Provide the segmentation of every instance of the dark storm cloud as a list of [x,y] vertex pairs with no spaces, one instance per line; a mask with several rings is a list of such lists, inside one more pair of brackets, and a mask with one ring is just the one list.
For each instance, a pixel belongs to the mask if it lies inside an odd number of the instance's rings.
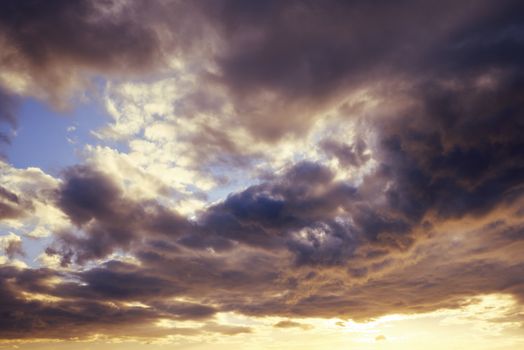
[[111,80],[147,79],[171,72],[170,65],[175,57],[191,57],[198,43],[204,42],[203,32],[207,25],[191,4],[175,0],[145,1],[94,0],[54,1],[35,0],[23,1],[6,0],[0,3],[0,82],[0,86],[8,92],[23,96],[32,96],[43,100],[59,110],[66,110],[79,97],[88,95],[95,98],[100,97],[97,93],[90,95],[102,81]]
[[[0,271],[2,277],[0,285],[0,294],[2,295],[1,310],[2,317],[0,318],[2,339],[21,338],[73,338],[89,331],[89,325],[94,323],[110,325],[116,323],[124,324],[131,319],[146,321],[154,319],[149,310],[135,309],[125,313],[117,308],[112,308],[97,301],[88,299],[72,301],[64,301],[60,303],[50,303],[34,300],[28,300],[19,294],[21,290],[39,292],[45,279],[56,275],[56,273],[46,270],[20,270],[8,267],[2,267]],[[61,329],[66,326],[69,330],[66,335]]]
[[[420,189],[408,187],[418,185],[412,183],[406,184],[406,190],[413,192],[407,200],[411,205],[400,206],[391,186],[386,201],[377,200],[375,192],[368,189],[371,183],[382,191],[388,182],[396,184],[396,177],[405,176],[403,168],[395,169],[384,174],[383,166],[365,178],[362,187],[356,187],[345,181],[335,180],[334,175],[327,167],[311,162],[303,162],[295,165],[280,177],[229,196],[224,202],[211,207],[203,214],[198,223],[198,232],[190,232],[178,242],[193,248],[231,249],[234,244],[225,244],[221,238],[248,245],[270,249],[287,249],[295,255],[295,261],[298,265],[311,264],[344,265],[360,245],[374,244],[396,250],[403,250],[410,246],[414,239],[411,234],[420,223],[428,208],[413,204]],[[395,161],[391,166],[402,167]]]
[[[243,313],[256,316],[275,315],[290,317],[330,317],[349,318],[359,321],[366,321],[384,315],[402,313],[406,314],[430,312],[438,309],[457,308],[464,305],[464,301],[471,296],[494,293],[501,293],[515,295],[521,298],[522,288],[522,280],[518,278],[510,278],[504,273],[516,273],[523,265],[514,266],[481,261],[476,261],[459,266],[461,270],[447,270],[441,275],[425,278],[416,272],[423,268],[432,269],[430,266],[417,265],[415,269],[409,269],[397,274],[387,275],[359,286],[345,288],[342,282],[331,284],[329,290],[322,290],[299,299],[292,303],[282,299],[275,298],[262,300],[256,303],[236,303],[227,306],[236,309]],[[487,284],[485,276],[490,276]],[[522,322],[517,317],[516,322]]]
[[[405,1],[394,2],[384,1],[323,1],[263,1],[247,4],[241,1],[225,0],[206,9],[229,38],[227,50],[221,60],[225,76],[235,89],[248,92],[259,87],[268,87],[290,97],[308,96],[314,98],[330,93],[349,79],[353,81],[385,78],[372,73],[418,72],[439,61],[447,69],[491,61],[504,61],[518,62],[519,49],[516,55],[510,54],[519,44],[522,21],[517,14],[523,5],[517,1],[504,1],[498,4],[482,1],[471,3],[459,3],[452,1],[429,2]],[[493,54],[487,55],[489,48],[497,48],[501,59],[493,59]],[[446,60],[455,55],[462,58],[461,63]],[[481,59],[471,55],[472,51],[486,53]]]
[[[81,278],[88,285],[88,289],[103,299],[126,300],[143,300],[151,296],[158,297],[170,296],[178,294],[183,290],[172,282],[153,275],[154,274],[147,275],[139,269],[130,267],[120,263],[114,263],[105,268],[95,268],[81,274]],[[114,265],[124,265],[114,267]]]
[[[510,30],[512,36],[521,29],[511,28],[521,5],[514,1],[507,1],[500,5],[485,1],[470,3],[448,1],[432,2],[402,1],[398,2],[336,1],[264,1],[246,4],[240,1],[225,0],[203,7],[224,37],[225,47],[217,57],[222,73],[221,79],[235,97],[240,114],[245,116],[244,123],[258,136],[271,140],[277,139],[289,132],[304,132],[313,121],[316,113],[334,98],[362,85],[383,84],[395,79],[415,78],[431,74],[435,66],[445,69],[463,69],[449,66],[459,58],[467,66],[467,58],[471,59],[470,53],[477,54],[480,49],[488,61],[489,46],[498,46],[498,35],[492,33]],[[479,29],[491,30],[492,43],[481,41]],[[503,46],[505,57],[514,48]]]
[[[331,93],[334,87],[341,85],[350,75],[355,80],[370,73],[368,68],[379,66],[382,60],[393,55],[394,51],[406,49],[399,41],[405,42],[409,39],[413,40],[412,44],[416,47],[424,33],[419,32],[408,35],[409,31],[422,21],[435,20],[435,12],[442,13],[442,8],[431,4],[419,6],[418,11],[413,11],[411,22],[403,21],[407,8],[413,9],[414,2],[391,3],[387,2],[376,2],[372,3],[361,1],[346,3],[338,1],[316,2],[280,1],[264,1],[248,4],[237,1],[224,1],[217,4],[213,14],[231,41],[221,61],[225,77],[236,91],[246,91],[258,88],[276,89],[285,95],[299,97],[304,95],[315,98]],[[384,33],[388,33],[390,40],[384,41]]]
[[47,250],[48,254],[61,254],[63,264],[68,264],[74,261],[81,263],[93,259],[102,258],[110,254],[116,249],[129,249],[132,244],[160,235],[176,237],[191,227],[186,219],[155,202],[139,202],[125,196],[122,189],[106,174],[86,166],[79,166],[68,169],[64,174],[64,183],[57,193],[57,204],[69,218],[84,234],[76,234],[72,232],[60,232],[56,244]]
[[[46,67],[54,70],[57,64],[72,65],[93,67],[100,69],[116,69],[120,66],[126,69],[139,69],[150,64],[152,60],[160,58],[158,38],[148,25],[139,21],[140,10],[144,2],[135,2],[133,7],[124,5],[119,9],[117,3],[112,1],[49,1],[33,0],[21,2],[8,0],[0,3],[0,32],[8,48],[13,47],[16,51],[10,59],[20,58],[28,64],[34,75],[38,76],[38,70]],[[5,62],[8,66],[12,63],[16,68],[16,62]]]
[[[25,57],[38,64],[45,64],[51,55],[70,57],[95,63],[111,62],[119,56],[133,61],[127,63],[143,64],[150,53],[152,36],[143,28],[132,26],[134,19],[123,17],[97,23],[97,16],[103,15],[101,9],[105,7],[109,8],[112,1],[57,1],[49,2],[38,0],[33,0],[22,2],[8,0],[2,2],[1,26],[7,36],[11,38]],[[115,52],[112,45],[119,40],[121,52]],[[131,17],[132,11],[124,14]]]
[[382,146],[384,176],[395,178],[394,185],[386,192],[390,202],[411,217],[419,217],[427,210],[434,210],[441,218],[461,217],[465,215],[483,215],[499,204],[509,204],[521,195],[521,187],[524,176],[524,156],[522,152],[524,129],[522,118],[524,111],[524,102],[522,98],[524,77],[517,71],[510,77],[499,77],[493,87],[487,88],[477,87],[471,82],[456,82],[457,87],[450,89],[431,85],[422,92],[422,108],[410,111],[412,116],[387,125],[385,121],[378,125]]
[[[224,333],[217,324],[212,324],[204,329],[199,328],[191,329],[180,328],[156,329],[154,322],[162,319],[185,320],[204,320],[213,316],[215,312],[214,308],[193,303],[155,301],[147,308],[130,306],[120,303],[107,304],[118,299],[113,298],[113,292],[108,295],[94,294],[93,290],[101,289],[98,283],[91,280],[93,275],[99,273],[97,269],[89,271],[87,275],[81,275],[82,285],[74,282],[49,283],[50,278],[65,277],[66,273],[60,273],[46,269],[20,269],[3,265],[0,269],[0,294],[2,298],[0,304],[0,335],[3,339],[24,338],[71,339],[101,332],[114,335],[131,333],[140,336],[163,336],[171,334],[196,334],[202,331]],[[44,295],[61,299],[51,300],[28,299],[28,293]],[[140,283],[149,283],[152,287],[163,288],[151,278],[148,282],[144,276]],[[137,283],[133,288],[139,288],[141,284]],[[63,333],[63,327],[67,327],[68,331]]]
[[[288,247],[297,253],[297,259],[306,263],[318,259],[330,263],[343,263],[346,248],[351,251],[350,243],[356,241],[358,235],[367,236],[366,232],[350,233],[351,229],[336,221],[335,217],[338,211],[349,208],[352,202],[356,200],[356,189],[348,184],[334,180],[331,171],[325,167],[311,162],[303,162],[292,167],[281,177],[267,183],[249,188],[244,191],[230,196],[223,202],[208,209],[197,222],[190,221],[154,202],[139,202],[127,197],[108,175],[85,166],[71,168],[65,172],[63,184],[57,193],[58,206],[83,233],[58,232],[58,241],[47,250],[48,254],[60,254],[65,265],[73,262],[82,263],[109,255],[117,249],[133,250],[133,244],[147,244],[156,249],[177,249],[175,243],[195,249],[213,248],[219,250],[230,249],[237,243],[268,249],[278,249]],[[305,242],[295,240],[290,236],[302,229],[311,231]],[[330,236],[320,244],[314,231]],[[382,230],[387,230],[387,223],[371,232],[376,236]],[[324,253],[318,253],[314,247],[321,249]]]
[[[231,195],[223,202],[210,208],[203,214],[198,223],[198,247],[203,248],[226,249],[231,248],[232,244],[226,245],[217,236],[236,242],[266,249],[277,249],[287,248],[297,254],[297,263],[314,263],[321,262],[329,264],[341,263],[359,238],[357,230],[338,222],[335,217],[358,200],[357,190],[349,184],[334,180],[334,175],[327,167],[311,162],[301,162],[290,168],[286,173],[272,181],[248,188],[244,191]],[[180,241],[181,244],[197,248],[191,233]],[[296,238],[301,229],[305,237]]]

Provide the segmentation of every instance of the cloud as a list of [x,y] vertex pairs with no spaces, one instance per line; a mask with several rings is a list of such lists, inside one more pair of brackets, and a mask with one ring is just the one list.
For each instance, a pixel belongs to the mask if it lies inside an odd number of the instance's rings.
[[[124,3],[111,2],[97,3],[89,1],[57,1],[50,5],[40,1],[32,1],[22,4],[15,1],[7,1],[2,3],[0,27],[3,52],[1,61],[4,71],[10,71],[3,76],[4,83],[12,90],[23,93],[33,86],[38,94],[43,94],[59,102],[55,93],[67,93],[67,89],[75,86],[75,80],[82,80],[82,70],[107,71],[115,71],[122,67],[131,70],[138,70],[142,67],[151,65],[152,60],[161,58],[155,33],[146,26],[141,25],[137,20],[137,14],[134,9]],[[137,7],[142,6],[136,2]],[[46,93],[45,88],[50,88]]]
[[279,322],[273,325],[273,327],[278,328],[300,328],[304,330],[308,330],[313,328],[311,325],[293,321],[287,320],[282,320],[284,321],[279,321]]
[[[17,122],[16,113],[18,102],[16,98],[12,96],[2,89],[0,89],[0,125],[3,129],[7,123],[8,130],[12,130],[16,128]],[[0,143],[5,143],[9,144],[11,139],[11,133],[3,130],[0,133]]]
[[20,255],[24,255],[21,244],[22,242],[21,238],[12,232],[7,235],[0,236],[0,247],[9,258],[13,258],[16,254]]
[[[364,125],[363,129],[378,131],[399,113],[417,114],[420,129],[426,123],[437,126],[422,115],[431,104],[452,106],[454,102],[442,100],[437,94],[454,94],[454,89],[473,91],[484,89],[485,96],[503,80],[513,76],[513,84],[518,84],[519,61],[507,55],[508,51],[520,53],[519,34],[519,21],[512,14],[520,5],[511,1],[496,7],[487,2],[478,3],[473,11],[465,4],[446,2],[438,6],[407,1],[397,4],[378,3],[374,4],[358,3],[347,4],[331,1],[321,5],[299,3],[291,1],[280,4],[270,1],[248,6],[228,1],[220,1],[208,6],[196,6],[191,9],[200,14],[196,18],[214,29],[215,37],[205,31],[195,38],[196,45],[211,39],[214,44],[207,61],[197,70],[177,70],[177,79],[166,80],[161,86],[172,95],[172,104],[166,103],[168,96],[150,97],[159,88],[158,84],[123,87],[111,96],[117,106],[124,103],[126,108],[117,108],[115,125],[108,130],[115,132],[134,127],[133,135],[140,134],[141,129],[147,132],[144,141],[130,144],[138,152],[155,148],[168,149],[178,154],[176,168],[182,163],[192,170],[199,168],[202,177],[212,172],[209,165],[218,163],[249,169],[261,159],[270,163],[274,157],[272,147],[284,148],[286,139],[292,144],[299,144],[297,138],[306,136],[322,122],[330,125],[326,132],[359,119]],[[356,137],[352,145],[328,138],[319,144],[328,157],[335,157],[342,166],[364,164],[371,155],[370,142]],[[477,33],[483,33],[487,27],[492,33],[489,40],[479,40]],[[152,138],[159,126],[164,130],[163,142]],[[466,60],[488,51],[492,53],[484,59]],[[361,101],[352,101],[357,94],[365,96]],[[388,33],[388,44],[384,44],[383,33]],[[363,107],[372,99],[374,107]],[[175,166],[164,159],[162,163],[171,167]],[[419,109],[409,109],[408,105],[418,105]],[[444,118],[445,111],[435,111]],[[294,156],[302,150],[297,145]],[[160,111],[150,109],[163,105]],[[135,89],[148,91],[139,94]]]
[[131,198],[127,198],[117,184],[113,182],[109,176],[95,169],[85,166],[76,166],[65,171],[63,184],[56,193],[57,204],[82,234],[76,234],[74,229],[58,232],[58,240],[55,247],[48,248],[47,252],[51,255],[60,254],[64,265],[71,263],[73,259],[80,264],[95,258],[104,258],[118,248],[123,249],[129,249],[130,245],[147,237],[153,238],[157,235],[178,236],[191,226],[185,218],[153,201],[135,201]]
[[[458,57],[466,66],[465,57],[475,57],[474,51],[488,52],[476,35],[486,27],[500,34],[518,20],[510,13],[519,5],[511,0],[496,8],[487,2],[478,3],[473,10],[467,5],[454,2],[440,2],[438,6],[410,1],[392,4],[385,2],[372,3],[356,2],[349,4],[333,1],[317,4],[288,1],[283,3],[270,1],[247,5],[232,1],[221,1],[204,9],[226,39],[216,58],[220,68],[219,77],[231,92],[245,125],[260,137],[273,141],[289,133],[307,131],[327,105],[340,102],[349,91],[363,85],[386,84],[399,80],[417,80],[419,76],[438,74],[438,69],[457,70],[463,67],[449,67]],[[511,44],[518,51],[518,41],[503,37],[499,42],[495,33],[491,45],[497,48],[504,42],[508,51],[497,51],[506,58]],[[469,44],[460,46],[464,41]],[[486,60],[475,60],[480,63]]]
[[[1,319],[3,339],[37,338],[50,339],[70,339],[87,337],[94,332],[114,335],[135,333],[139,338],[141,334],[146,337],[155,337],[188,332],[199,333],[200,329],[171,328],[167,329],[159,328],[153,324],[161,319],[186,320],[200,320],[208,318],[214,314],[213,308],[192,303],[172,303],[164,302],[154,306],[145,307],[122,303],[108,303],[112,294],[107,299],[99,297],[89,298],[90,289],[74,283],[62,280],[62,274],[48,269],[19,269],[14,267],[2,266],[0,272],[3,281],[0,286],[0,293],[6,303],[2,310],[4,315]],[[248,329],[231,329],[226,326],[214,323],[207,326],[204,331],[234,334]],[[59,330],[66,325],[71,329],[65,334]]]
[[2,187],[0,190],[0,194],[2,201],[0,204],[0,214],[2,218],[15,218],[23,215],[23,210],[17,208],[19,203],[19,199],[17,195]]
[[351,145],[342,144],[332,140],[327,139],[323,141],[320,145],[323,151],[330,156],[334,156],[342,166],[348,167],[349,166],[359,167],[361,166],[370,159],[369,155],[365,153],[366,149],[366,145],[364,141],[360,139]]
[[53,204],[54,198],[53,193],[59,185],[59,180],[45,173],[40,168],[34,168],[18,169],[4,162],[0,162],[0,175],[2,176],[3,186],[0,186],[0,219],[5,230],[9,230],[20,234],[35,238],[44,237],[50,235],[53,231],[58,230],[68,225],[68,221],[63,213]]
[[[199,252],[153,246],[136,253],[136,264],[113,260],[98,266],[88,267],[81,271],[59,272],[48,269],[17,269],[3,266],[4,281],[11,281],[7,292],[25,296],[8,304],[20,311],[31,308],[31,317],[38,317],[41,323],[22,317],[28,324],[42,324],[32,331],[35,337],[63,338],[61,334],[52,332],[57,323],[53,320],[54,308],[69,312],[61,317],[62,322],[70,322],[71,333],[80,336],[96,333],[111,334],[125,334],[132,331],[128,326],[133,324],[144,332],[155,320],[166,319],[177,321],[207,319],[220,312],[235,312],[252,316],[315,317],[337,317],[363,320],[391,313],[422,313],[445,308],[458,308],[472,295],[506,292],[520,298],[524,295],[519,272],[523,263],[520,255],[522,240],[515,240],[514,235],[522,228],[500,223],[480,227],[473,230],[462,229],[460,239],[444,231],[420,243],[406,255],[385,255],[392,263],[374,270],[373,265],[385,256],[369,256],[351,260],[349,267],[359,264],[369,264],[366,278],[351,278],[346,270],[347,266],[335,268],[319,265],[298,269],[288,257],[237,246],[233,252],[219,254],[209,251]],[[19,331],[29,332],[28,326],[19,329],[11,327],[2,328],[4,337],[21,338]],[[39,295],[45,302],[41,308],[37,299],[22,301]],[[90,318],[91,312],[83,311],[84,307],[97,313],[102,312],[99,317]],[[233,330],[210,327],[215,331],[236,334]],[[193,301],[175,301],[174,298],[189,298]],[[107,304],[118,305],[118,309],[108,308]],[[142,306],[133,306],[132,302],[140,302]],[[292,326],[285,322],[277,327]],[[112,326],[121,328],[108,327],[105,316]],[[16,300],[11,296],[7,300]]]
[[[221,312],[253,316],[316,317],[367,320],[391,313],[420,313],[463,306],[474,295],[505,293],[524,302],[522,219],[524,165],[523,140],[524,89],[521,4],[516,2],[466,4],[454,2],[328,2],[317,4],[290,1],[246,3],[220,0],[211,4],[183,6],[195,18],[184,34],[200,55],[193,68],[181,56],[180,76],[157,84],[137,83],[107,86],[107,104],[115,123],[97,133],[101,139],[127,139],[128,153],[92,146],[86,164],[69,167],[57,180],[37,169],[20,170],[4,165],[5,182],[0,189],[0,216],[13,227],[30,217],[54,217],[56,221],[32,223],[54,232],[53,241],[46,250],[49,259],[59,258],[63,269],[1,267],[0,293],[4,302],[0,326],[3,338],[64,338],[63,327],[71,328],[70,337],[98,334],[199,334],[208,332],[233,335],[253,331],[249,327],[219,324],[212,319]],[[174,16],[174,28],[165,21],[179,3],[159,2],[147,9],[143,2],[124,2],[121,7],[91,2],[24,3],[6,1],[0,20],[5,49],[18,60],[0,62],[16,75],[26,71],[42,89],[57,82],[48,99],[78,83],[84,71],[112,76],[154,72],[166,57],[191,44],[175,44],[168,33],[188,23]],[[173,194],[206,202],[206,191],[225,183],[219,180],[224,164],[241,170],[239,188],[185,216],[168,198]],[[160,320],[203,322],[197,327],[155,327]],[[6,89],[25,94],[24,80],[10,78]],[[276,322],[276,328],[307,327],[299,321]],[[16,245],[6,244],[7,255],[19,253]]]

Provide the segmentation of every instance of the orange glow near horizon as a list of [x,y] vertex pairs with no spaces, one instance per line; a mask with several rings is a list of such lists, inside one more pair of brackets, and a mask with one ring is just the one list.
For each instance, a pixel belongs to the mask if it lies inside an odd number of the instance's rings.
[[[296,319],[285,319],[277,317],[256,318],[232,314],[221,314],[216,317],[218,321],[231,327],[249,326],[253,329],[250,333],[240,334],[224,338],[216,335],[206,334],[195,337],[171,336],[156,338],[125,336],[125,337],[97,335],[80,340],[48,342],[44,339],[32,341],[4,341],[0,343],[1,348],[17,348],[46,350],[57,349],[85,350],[94,349],[167,349],[224,350],[233,348],[255,350],[271,349],[296,350],[333,349],[383,350],[423,349],[432,350],[446,349],[503,350],[520,350],[524,345],[524,336],[521,323],[514,320],[515,316],[523,316],[523,310],[509,294],[491,294],[471,298],[460,309],[443,309],[427,313],[406,315],[388,315],[366,322],[355,322],[350,320],[306,318]],[[192,327],[199,326],[198,322],[161,322],[156,326],[168,328],[173,326]],[[280,328],[274,326],[284,320],[296,323],[292,326]]]

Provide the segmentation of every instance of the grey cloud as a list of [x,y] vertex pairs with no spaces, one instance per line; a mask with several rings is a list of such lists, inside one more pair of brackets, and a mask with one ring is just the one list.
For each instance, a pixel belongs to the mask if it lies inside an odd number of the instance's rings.
[[273,327],[278,328],[300,328],[304,330],[308,330],[313,328],[311,325],[293,321],[287,320],[282,320],[284,321],[277,322],[277,323],[273,325]]
[[[114,261],[77,273],[58,284],[50,284],[45,281],[52,277],[69,275],[46,269],[18,269],[7,267],[0,269],[4,283],[0,291],[8,302],[3,306],[5,327],[0,328],[5,338],[22,338],[24,333],[31,331],[35,337],[45,334],[49,337],[63,338],[55,330],[57,324],[68,323],[71,328],[71,335],[82,336],[93,332],[109,334],[114,331],[108,324],[121,326],[120,332],[125,332],[130,323],[135,325],[134,331],[156,334],[146,326],[159,318],[178,320],[206,320],[221,311],[233,311],[256,316],[277,315],[287,317],[337,317],[364,320],[389,313],[426,312],[442,308],[456,308],[464,305],[464,300],[473,295],[492,293],[509,293],[520,299],[524,296],[523,282],[518,271],[522,270],[522,261],[512,259],[520,251],[514,236],[523,228],[498,222],[481,228],[479,232],[468,232],[464,243],[456,243],[443,236],[418,253],[413,252],[408,261],[393,263],[388,271],[381,271],[372,278],[353,280],[342,271],[318,266],[305,269],[290,268],[289,260],[270,256],[256,258],[253,252],[222,255],[204,254],[185,256],[179,252],[165,252],[154,259],[145,254],[137,254],[142,264],[136,265]],[[24,301],[15,296],[21,291],[47,294],[65,299],[44,304],[37,301]],[[212,321],[199,330],[231,334],[250,331],[246,328],[239,329],[216,325]],[[196,303],[166,302],[170,296],[188,296]],[[125,306],[122,301],[139,301],[150,308]],[[302,327],[300,322],[292,321],[276,325],[276,327]],[[115,303],[119,308],[108,308],[106,302]],[[497,258],[504,251],[506,259]],[[200,304],[196,300],[206,301]]]
[[[510,75],[520,68],[522,21],[517,15],[523,6],[517,1],[508,0],[496,5],[488,1],[480,1],[474,5],[452,1],[421,3],[416,1],[386,2],[339,2],[260,1],[253,4],[224,0],[191,4],[173,1],[145,2],[123,2],[121,7],[112,2],[75,1],[56,1],[50,4],[39,1],[20,2],[4,1],[0,27],[9,41],[18,48],[23,61],[27,61],[36,77],[41,72],[53,72],[55,67],[69,77],[66,71],[86,67],[94,73],[116,71],[125,76],[133,71],[141,71],[144,75],[165,63],[164,56],[185,55],[195,47],[208,47],[210,40],[216,41],[206,60],[220,69],[214,78],[205,66],[199,78],[203,85],[218,85],[228,90],[235,107],[235,120],[262,142],[279,140],[283,135],[307,133],[318,113],[330,108],[358,88],[370,86],[408,86],[437,79],[472,76],[478,73],[505,71]],[[223,154],[242,154],[242,149],[228,139],[227,132],[207,127],[196,140],[206,151],[197,155],[232,160]],[[222,110],[224,96],[211,96],[199,90],[185,97],[178,109],[184,114]],[[341,145],[330,144],[327,148],[346,164],[357,161]],[[50,82],[49,90],[59,85],[58,78],[42,79]],[[244,157],[234,158],[237,165],[252,164]]]
[[[152,316],[148,310],[131,309],[127,314],[116,308],[110,308],[94,300],[79,300],[75,302],[65,301],[59,304],[51,304],[38,301],[27,301],[18,294],[19,289],[14,289],[12,284],[30,287],[33,292],[39,292],[38,284],[43,283],[43,278],[55,275],[55,273],[43,270],[37,271],[26,271],[2,266],[1,271],[3,279],[0,287],[3,301],[1,307],[2,317],[0,317],[2,338],[6,339],[21,338],[73,338],[87,331],[90,324],[98,322],[99,325],[118,323],[124,323],[130,319],[153,320]],[[60,330],[64,325],[70,329],[67,335]]]
[[[110,9],[115,3],[111,2],[75,1],[54,1],[50,3],[43,1],[33,0],[25,2],[9,1],[2,2],[1,27],[8,38],[14,41],[23,55],[36,65],[45,65],[53,57],[83,61],[98,65],[121,63],[133,66],[141,65],[149,60],[155,45],[153,34],[144,27],[134,21],[133,16],[138,15],[124,6],[123,13],[117,14],[104,18],[103,7]],[[113,46],[116,42],[120,43],[117,51]]]
[[140,70],[148,66],[152,66],[153,60],[162,60],[157,36],[147,24],[140,23],[139,18],[144,2],[135,2],[136,9],[125,2],[119,11],[117,2],[87,1],[56,1],[50,2],[35,0],[22,2],[8,0],[1,3],[0,18],[0,34],[3,40],[4,51],[11,53],[11,57],[3,57],[2,68],[15,71],[25,70],[41,87],[49,89],[47,93],[54,99],[61,98],[57,94],[69,94],[64,89],[84,69],[96,71]]
[[10,258],[12,258],[16,255],[21,255],[21,256],[25,255],[24,251],[22,247],[22,242],[13,240],[11,242],[10,240],[4,250],[6,255]]
[[20,200],[18,196],[7,189],[0,186],[0,199],[1,197],[0,206],[0,219],[14,218],[19,217],[24,215],[24,209],[20,204]]
[[[0,272],[2,279],[0,290],[2,297],[0,324],[2,325],[0,333],[3,339],[39,338],[52,339],[66,339],[83,338],[94,333],[113,334],[133,334],[137,336],[154,337],[172,334],[195,334],[204,330],[199,329],[171,328],[163,333],[152,324],[161,319],[186,320],[201,320],[211,317],[215,312],[213,308],[192,303],[181,303],[153,302],[149,308],[129,306],[117,302],[110,306],[107,302],[114,299],[112,294],[92,294],[90,289],[100,287],[93,282],[91,276],[101,272],[97,270],[90,271],[81,279],[86,282],[83,286],[75,282],[61,282],[57,284],[49,284],[49,278],[67,277],[62,273],[46,269],[20,269],[2,266]],[[22,293],[38,293],[62,299],[52,301],[28,300],[26,295],[22,297]],[[228,328],[216,324],[205,328],[206,332],[228,333]],[[159,287],[158,283],[151,279],[150,284]],[[142,284],[138,283],[132,288],[138,288]],[[68,332],[62,332],[67,325]],[[232,334],[239,333],[231,330]]]
[[326,139],[319,144],[322,150],[329,155],[336,157],[341,165],[347,167],[349,166],[360,167],[370,159],[370,155],[364,153],[367,147],[365,143],[362,139],[357,140],[354,144],[349,145],[337,142],[332,140]]
[[61,254],[62,263],[66,265],[72,262],[83,263],[94,258],[102,258],[110,254],[116,249],[129,249],[132,244],[159,236],[178,236],[191,228],[191,224],[183,217],[154,202],[138,202],[126,196],[117,184],[113,182],[109,176],[97,170],[84,166],[79,166],[68,169],[64,174],[64,182],[62,186],[57,192],[57,204],[76,226],[80,228],[86,233],[80,236],[74,232],[59,232],[57,242],[46,250],[49,255]]
[[[316,113],[339,96],[353,93],[359,86],[384,85],[378,100],[383,111],[362,121],[375,137],[365,145],[377,166],[365,174],[358,185],[337,178],[330,168],[309,160],[290,165],[286,171],[236,193],[206,209],[194,222],[155,203],[134,201],[105,174],[85,166],[68,169],[56,197],[58,206],[83,233],[63,232],[47,252],[61,255],[63,262],[84,264],[122,249],[140,261],[141,266],[112,262],[76,273],[74,277],[85,284],[65,283],[52,290],[33,281],[29,274],[57,274],[47,270],[26,270],[20,275],[6,267],[1,290],[6,316],[0,319],[5,337],[22,337],[21,332],[37,329],[41,333],[70,322],[78,329],[109,323],[151,322],[161,316],[176,319],[204,319],[224,310],[259,316],[371,318],[390,313],[410,313],[457,307],[472,295],[503,292],[513,295],[522,304],[524,292],[522,276],[522,193],[524,174],[524,99],[521,3],[513,1],[499,3],[417,2],[238,2],[221,1],[197,10],[222,31],[225,41],[217,61],[221,71],[218,79],[233,97],[241,123],[260,139],[273,141],[288,133],[307,131]],[[359,167],[368,162],[362,142],[346,145],[327,139],[318,146],[345,166]],[[59,308],[17,298],[8,284],[12,276],[20,289],[46,292],[59,296],[75,298],[77,304],[63,302]],[[465,235],[464,243],[454,243],[448,225],[470,221],[480,222],[497,215],[497,222]],[[153,309],[128,308],[105,310],[102,301],[118,302],[139,300]],[[7,190],[0,192],[7,209],[0,208],[5,218],[18,214],[10,210],[18,200]],[[212,132],[206,142],[236,152],[221,133]],[[203,304],[164,303],[162,297],[190,296]],[[244,328],[225,328],[209,323],[207,329],[230,334],[250,331]],[[269,91],[278,104],[257,99]],[[213,101],[194,108],[215,109]],[[98,65],[96,57],[87,56],[89,64]],[[301,108],[285,109],[298,103]]]
[[[10,131],[14,130],[17,125],[17,121],[16,114],[18,103],[17,99],[2,89],[0,89],[0,126],[2,127],[2,131],[0,133],[0,143],[5,143],[9,144],[11,139]],[[3,130],[6,128],[7,132]]]
[[[496,49],[495,55],[514,58],[510,51],[518,48],[519,29],[510,30],[512,24],[521,25],[514,13],[518,13],[520,5],[514,1],[506,1],[503,5],[479,2],[474,5],[449,1],[434,3],[422,3],[414,1],[388,2],[354,2],[328,1],[324,2],[266,1],[249,4],[233,1],[222,1],[203,7],[224,37],[225,47],[217,59],[222,69],[221,79],[235,97],[238,110],[246,126],[255,134],[269,140],[277,139],[287,133],[304,132],[314,120],[316,112],[325,108],[332,100],[361,85],[383,84],[400,79],[417,81],[420,76],[437,76],[445,72],[467,69],[476,53],[481,49],[486,59],[474,63],[493,61],[493,54],[487,55],[489,45]],[[480,40],[482,30],[498,33],[511,32],[500,40],[496,33],[491,43]],[[509,45],[498,45],[501,41]]]

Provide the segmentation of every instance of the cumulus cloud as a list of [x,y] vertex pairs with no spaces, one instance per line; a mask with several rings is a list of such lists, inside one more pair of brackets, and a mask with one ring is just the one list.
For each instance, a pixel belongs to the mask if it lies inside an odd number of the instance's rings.
[[132,199],[126,198],[121,188],[106,175],[98,171],[85,166],[77,166],[66,171],[64,184],[58,189],[56,196],[57,204],[67,216],[72,223],[79,229],[80,233],[76,234],[74,229],[62,231],[59,235],[59,248],[50,247],[47,252],[52,255],[59,252],[63,258],[63,264],[69,264],[73,256],[79,264],[92,259],[105,257],[118,248],[127,248],[136,241],[141,241],[147,233],[153,233],[152,238],[157,234],[171,236],[177,236],[189,228],[189,224],[185,218],[153,201],[136,202]]
[[156,35],[151,29],[137,21],[137,11],[124,3],[114,1],[108,2],[76,1],[57,1],[50,4],[40,1],[33,1],[22,3],[14,1],[2,2],[0,24],[2,48],[2,81],[7,87],[16,92],[24,93],[33,91],[46,97],[59,98],[58,93],[66,93],[69,88],[74,87],[75,80],[82,80],[82,70],[116,70],[120,67],[132,70],[148,65],[152,60],[160,58]]
[[24,254],[22,248],[21,242],[22,242],[21,238],[12,232],[7,235],[0,236],[0,247],[9,258],[13,258],[17,254],[22,255]]
[[0,161],[0,175],[2,179],[2,186],[0,186],[0,224],[3,229],[7,230],[16,231],[24,235],[35,238],[49,236],[53,231],[58,230],[68,225],[68,221],[65,214],[54,205],[54,192],[59,185],[60,180],[53,177],[38,168],[17,169],[6,163]]

